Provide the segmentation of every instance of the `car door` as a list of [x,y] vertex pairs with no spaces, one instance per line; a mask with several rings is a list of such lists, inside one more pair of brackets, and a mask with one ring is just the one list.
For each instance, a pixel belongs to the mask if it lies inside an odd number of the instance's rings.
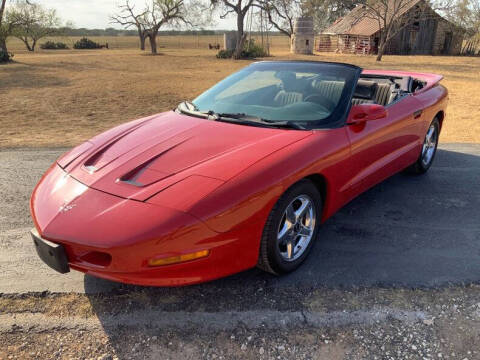
[[418,156],[420,142],[418,134],[418,129],[423,115],[421,111],[422,104],[413,96],[408,95],[386,107],[388,113],[386,118],[368,121],[360,124],[352,125],[346,125],[346,130],[350,143],[352,176],[349,183],[349,191],[353,196],[369,188],[413,163]]

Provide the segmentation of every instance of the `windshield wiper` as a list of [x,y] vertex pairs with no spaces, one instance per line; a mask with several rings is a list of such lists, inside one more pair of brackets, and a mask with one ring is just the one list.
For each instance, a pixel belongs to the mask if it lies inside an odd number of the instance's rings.
[[[274,127],[290,128],[293,129],[302,130],[305,128],[300,125],[294,122],[290,121],[280,121],[268,120],[263,118],[250,115],[243,113],[217,113],[213,111],[205,112],[215,120],[220,121],[226,121],[238,123],[240,122],[257,125],[257,124],[265,126]],[[232,121],[231,119],[236,120],[240,120],[238,121]]]
[[180,104],[180,105],[184,104],[187,109],[187,110],[192,111],[198,111],[198,109],[196,105],[193,102],[186,100],[184,101]]
[[209,116],[214,120],[221,120],[226,118],[229,119],[242,120],[253,121],[257,121],[261,122],[263,119],[243,113],[218,113],[212,110],[211,110],[204,112],[204,113]]
[[271,127],[292,128],[290,129],[304,130],[305,128],[293,121],[280,121],[270,120],[255,116],[250,115],[243,113],[219,113],[212,110],[204,111],[200,111],[195,104],[189,101],[183,101],[177,108],[178,111],[195,116],[205,117],[215,121],[219,121],[256,126]]
[[302,126],[296,122],[292,121],[281,121],[267,120],[263,119],[264,122],[271,125],[272,126],[278,127],[289,128],[300,130],[305,130],[305,127]]

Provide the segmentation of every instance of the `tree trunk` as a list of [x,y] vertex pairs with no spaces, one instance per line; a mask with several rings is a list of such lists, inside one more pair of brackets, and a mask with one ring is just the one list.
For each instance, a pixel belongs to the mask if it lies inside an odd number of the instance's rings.
[[146,36],[145,32],[139,27],[138,29],[138,33],[140,41],[140,48],[142,51],[145,50],[145,46]]
[[156,39],[158,31],[158,30],[156,31],[152,30],[154,31],[150,31],[148,34],[149,39],[151,48],[151,53],[155,55],[157,54],[157,46]]
[[21,39],[24,43],[26,47],[29,52],[33,52],[33,50],[28,41],[28,38],[21,38]]
[[6,43],[6,38],[5,38],[1,36],[0,37],[0,50],[2,50],[7,53],[8,53],[8,51]]
[[381,37],[380,40],[379,47],[378,45],[378,50],[377,54],[376,61],[380,62],[382,59],[387,43],[387,42],[384,37]]
[[384,51],[385,46],[383,45],[379,47],[376,59],[377,62],[380,62],[382,59]]
[[35,39],[34,39],[31,46],[31,51],[34,52],[35,51],[36,41]]
[[7,61],[10,59],[7,47],[6,42],[8,36],[8,32],[2,32],[3,28],[3,18],[6,5],[6,0],[0,0],[0,50],[2,50],[8,55],[3,59],[7,59]]
[[236,45],[234,53],[234,59],[239,59],[241,58],[241,54],[243,50],[245,39],[246,41],[246,35],[244,32],[244,16],[242,13],[238,13],[240,14],[237,14],[237,38]]

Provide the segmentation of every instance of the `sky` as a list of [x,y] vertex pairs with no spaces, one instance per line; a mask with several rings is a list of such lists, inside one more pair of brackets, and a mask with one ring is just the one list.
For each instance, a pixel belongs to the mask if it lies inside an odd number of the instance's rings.
[[[124,1],[118,0],[37,0],[36,2],[43,5],[48,8],[56,9],[58,14],[64,22],[69,21],[73,22],[74,26],[78,28],[84,27],[87,28],[104,28],[109,27],[122,28],[118,25],[109,24],[109,16],[113,14],[117,11],[117,6]],[[223,20],[216,16],[215,21],[216,23],[211,26],[205,26],[205,28],[212,29],[235,29],[235,20],[230,18]],[[143,8],[146,0],[130,0],[130,4],[135,4],[139,10]]]

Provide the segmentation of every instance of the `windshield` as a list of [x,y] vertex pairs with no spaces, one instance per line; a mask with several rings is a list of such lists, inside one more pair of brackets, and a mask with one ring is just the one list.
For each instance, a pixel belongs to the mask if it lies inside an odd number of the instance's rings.
[[221,114],[243,114],[269,121],[286,121],[307,124],[317,124],[327,125],[336,121],[348,110],[352,90],[360,69],[354,66],[343,64],[312,62],[262,62],[253,64],[230,76],[196,98],[192,103],[199,112],[213,112]]

